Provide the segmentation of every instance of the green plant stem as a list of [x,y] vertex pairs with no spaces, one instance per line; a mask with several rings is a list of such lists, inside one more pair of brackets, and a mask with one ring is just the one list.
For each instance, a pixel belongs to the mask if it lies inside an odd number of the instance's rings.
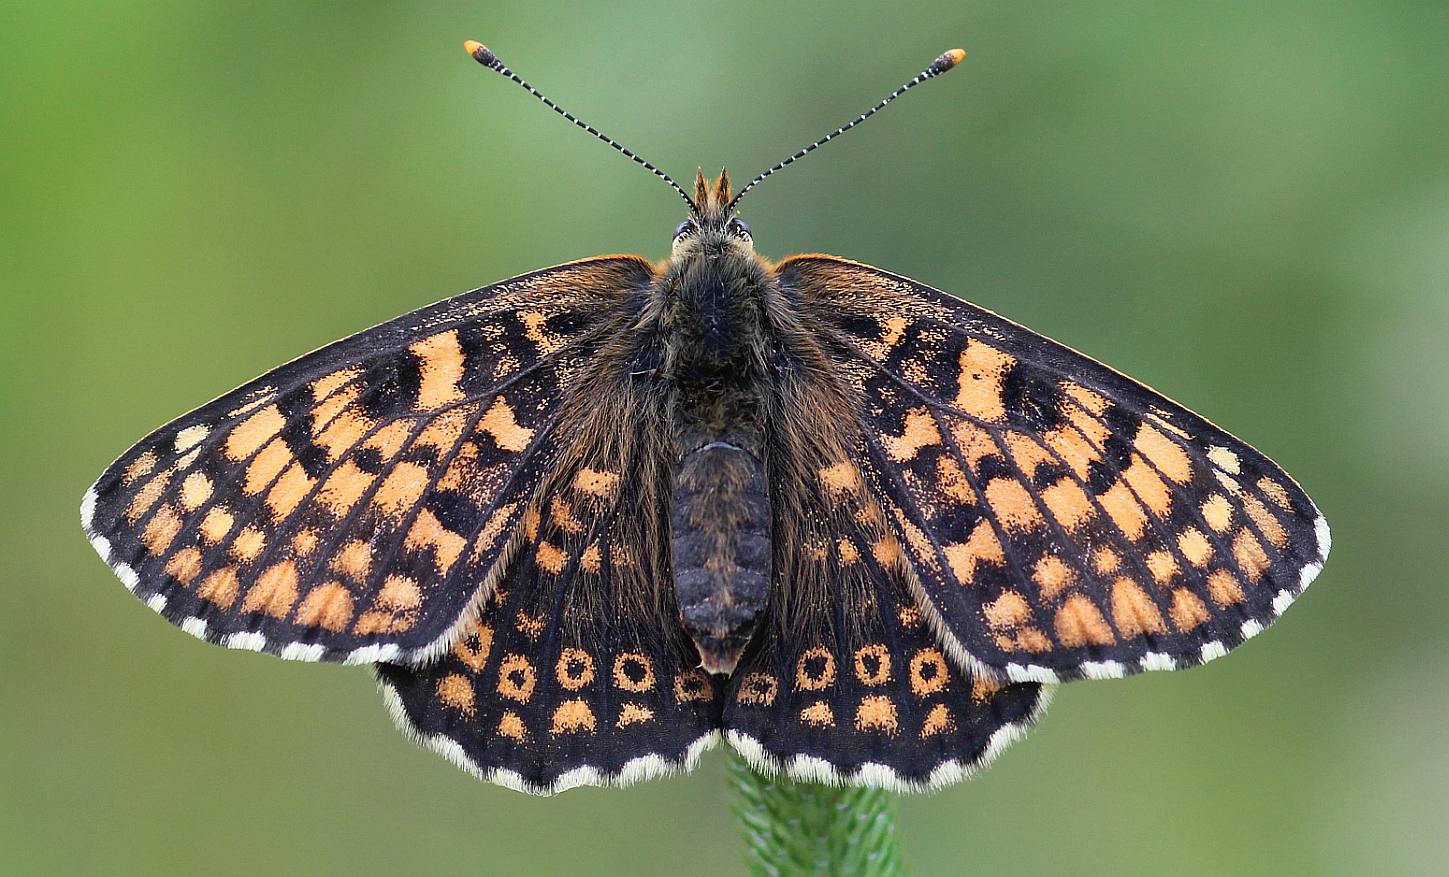
[[735,794],[734,808],[747,848],[746,859],[752,874],[785,877],[808,875],[866,875],[870,877],[900,877],[904,872],[895,826],[895,802],[891,793],[878,789],[829,786],[798,782],[781,777],[769,778],[754,771],[736,752],[728,755],[729,780]]

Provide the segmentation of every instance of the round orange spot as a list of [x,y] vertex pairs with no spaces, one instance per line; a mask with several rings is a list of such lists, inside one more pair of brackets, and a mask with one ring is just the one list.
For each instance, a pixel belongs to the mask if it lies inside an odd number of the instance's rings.
[[589,654],[578,648],[566,648],[562,652],[556,665],[556,675],[559,682],[564,688],[572,691],[577,690],[591,683],[595,676],[594,662]]
[[616,686],[626,691],[640,693],[651,690],[656,683],[651,661],[647,657],[636,653],[625,653],[616,657],[613,667],[613,678]]
[[471,716],[475,711],[474,695],[472,686],[468,679],[460,673],[449,674],[438,681],[436,689],[438,699],[446,705]]
[[818,727],[833,727],[835,723],[835,717],[829,705],[822,701],[817,701],[801,710],[800,717],[804,723]]
[[531,698],[536,682],[536,675],[533,665],[524,657],[513,653],[504,658],[500,666],[497,690],[500,695],[521,702],[526,702]]
[[543,615],[532,616],[520,610],[516,616],[515,625],[518,630],[531,640],[536,640],[544,630],[544,619]]
[[796,688],[804,690],[822,690],[835,682],[836,668],[834,655],[822,646],[817,646],[806,650],[798,659],[796,673]]
[[857,709],[855,720],[856,729],[862,731],[871,731],[894,735],[899,727],[895,704],[886,696],[872,696],[863,699]]
[[857,678],[864,684],[873,686],[884,684],[891,679],[891,655],[884,644],[876,643],[859,648],[854,655],[854,668]]
[[974,701],[983,703],[988,701],[1005,686],[1000,683],[983,676],[977,676],[972,679],[971,697]]
[[527,735],[525,726],[519,716],[511,711],[505,711],[499,722],[498,733],[515,741],[520,742],[524,740]]
[[468,631],[458,640],[453,649],[454,656],[475,673],[481,672],[486,664],[492,643],[493,633],[491,627],[475,620]]
[[591,708],[583,700],[575,699],[560,704],[553,713],[551,730],[553,734],[582,732],[595,730],[597,723],[596,718]]
[[739,685],[737,696],[739,702],[749,705],[767,706],[773,703],[778,693],[778,682],[775,677],[761,673],[751,673],[743,678]]
[[1109,645],[1116,642],[1116,637],[1101,611],[1089,598],[1078,592],[1067,597],[1056,613],[1054,620],[1054,629],[1059,643],[1066,647],[1073,648],[1091,645]]
[[300,625],[318,627],[335,632],[345,629],[352,618],[355,608],[354,600],[349,590],[340,582],[333,580],[313,588],[302,601],[294,616],[295,622]]
[[1169,614],[1175,627],[1184,632],[1190,631],[1208,620],[1210,616],[1202,600],[1195,594],[1185,588],[1179,588],[1174,591]]
[[697,670],[676,678],[674,688],[675,697],[678,702],[695,701],[706,701],[712,699],[713,694],[711,684],[703,672]]
[[622,728],[638,723],[654,719],[654,711],[643,705],[630,702],[625,702],[622,707],[617,723],[617,727]]
[[574,489],[600,497],[607,497],[612,493],[617,485],[620,476],[613,472],[584,468],[579,471],[574,483]]
[[927,738],[942,733],[948,733],[956,730],[956,724],[948,708],[943,704],[936,704],[928,714],[922,725],[921,738]]
[[910,665],[910,682],[913,692],[922,697],[944,690],[949,677],[949,671],[942,652],[935,648],[926,648],[918,651],[912,658]]

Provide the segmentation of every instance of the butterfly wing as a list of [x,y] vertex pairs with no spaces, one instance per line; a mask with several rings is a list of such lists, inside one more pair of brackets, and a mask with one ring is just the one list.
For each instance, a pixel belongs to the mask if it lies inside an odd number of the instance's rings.
[[642,258],[617,256],[585,260],[525,275],[429,306],[306,355],[153,432],[108,468],[82,500],[82,522],[93,545],[131,591],[173,623],[208,641],[305,660],[417,662],[449,646],[449,633],[477,600],[521,515],[567,438],[557,430],[558,415],[578,373],[616,322],[630,319],[654,271]]
[[666,505],[674,456],[673,437],[655,419],[662,409],[660,382],[634,378],[615,351],[604,351],[585,377],[587,403],[564,412],[568,433],[575,437],[522,517],[519,542],[479,618],[465,625],[462,638],[438,661],[418,669],[380,663],[377,671],[394,718],[407,734],[481,779],[535,794],[549,794],[580,785],[619,785],[688,767],[718,738],[720,696],[681,625],[669,571]]
[[892,531],[881,501],[872,493],[851,453],[853,437],[848,390],[833,380],[815,331],[784,331],[786,351],[775,368],[767,407],[778,412],[766,450],[773,516],[770,585],[756,632],[727,686],[723,723],[728,740],[756,769],[806,780],[910,790],[945,786],[985,766],[1004,746],[1024,734],[1046,706],[1048,687],[1032,682],[1009,684],[950,662],[913,583],[902,540]]
[[[965,778],[986,767],[1005,746],[1025,735],[1046,707],[1051,688],[1035,682],[1005,683],[948,662],[935,632],[909,588],[900,544],[888,531],[879,507],[857,475],[840,477],[807,506],[798,541],[777,546],[775,582],[756,637],[729,681],[723,720],[727,740],[759,771],[814,782],[861,785],[907,791],[937,788]],[[801,583],[817,576],[828,583],[828,600],[791,593],[786,582]],[[853,471],[847,461],[826,470],[840,473]]]
[[960,664],[1017,680],[1052,681],[1195,665],[1225,653],[1275,620],[1319,572],[1330,548],[1326,523],[1312,502],[1274,462],[1199,416],[1095,361],[980,308],[899,276],[832,257],[811,255],[786,260],[777,269],[783,286],[798,295],[853,395],[864,428],[852,456],[870,490],[880,502],[949,648]]

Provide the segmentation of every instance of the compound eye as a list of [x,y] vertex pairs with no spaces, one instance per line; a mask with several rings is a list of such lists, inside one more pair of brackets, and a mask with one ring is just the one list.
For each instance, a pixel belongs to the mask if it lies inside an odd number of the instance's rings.
[[697,231],[697,224],[691,219],[686,219],[679,224],[676,229],[674,235],[674,240],[677,241]]
[[737,236],[747,238],[751,238],[751,233],[748,225],[742,220],[738,218],[732,218],[729,223],[729,229],[731,233]]

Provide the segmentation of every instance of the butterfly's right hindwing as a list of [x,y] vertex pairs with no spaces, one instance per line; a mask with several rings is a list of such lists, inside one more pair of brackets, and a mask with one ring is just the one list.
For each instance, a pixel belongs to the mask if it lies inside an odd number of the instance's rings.
[[479,618],[466,622],[455,645],[437,661],[416,669],[383,663],[378,670],[384,693],[400,726],[412,737],[482,779],[543,795],[579,785],[617,785],[688,767],[717,738],[721,696],[681,625],[670,569],[667,503],[675,455],[673,435],[660,421],[669,406],[670,384],[635,374],[637,333],[619,333],[584,370],[579,393],[564,406],[559,431],[568,440],[524,513],[513,543]]
[[511,537],[530,498],[547,475],[562,443],[555,424],[577,376],[611,326],[627,321],[654,272],[645,260],[623,256],[592,259],[535,272],[438,303],[332,344],[290,363],[153,432],[108,468],[84,497],[81,519],[93,544],[131,591],[172,622],[210,641],[307,660],[418,661],[443,648]]

